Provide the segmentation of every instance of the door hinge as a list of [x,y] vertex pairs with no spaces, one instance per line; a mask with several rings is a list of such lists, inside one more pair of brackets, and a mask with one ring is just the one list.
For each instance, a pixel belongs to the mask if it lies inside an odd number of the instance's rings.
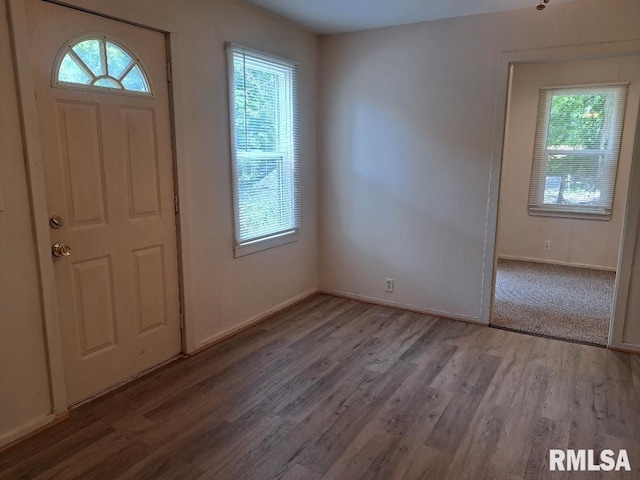
[[174,211],[176,214],[179,213],[179,202],[178,195],[176,194],[174,194]]
[[184,319],[184,314],[182,313],[180,313],[180,329],[183,330],[184,330],[185,326]]
[[172,67],[170,62],[167,62],[167,80],[170,84],[172,81]]

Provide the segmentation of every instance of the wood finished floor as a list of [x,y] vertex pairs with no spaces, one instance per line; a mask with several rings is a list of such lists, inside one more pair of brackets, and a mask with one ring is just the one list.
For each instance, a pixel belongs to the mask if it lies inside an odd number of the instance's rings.
[[[437,479],[445,479],[640,478],[640,356],[530,336],[320,295],[306,301],[190,359],[177,361],[104,397],[72,411],[69,419],[0,454],[0,478],[175,479]],[[628,449],[633,473],[549,473],[547,456],[549,448]]]

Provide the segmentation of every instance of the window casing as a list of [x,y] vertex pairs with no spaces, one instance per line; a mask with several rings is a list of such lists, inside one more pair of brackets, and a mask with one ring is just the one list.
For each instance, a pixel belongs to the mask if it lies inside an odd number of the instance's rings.
[[299,184],[297,152],[296,84],[298,68],[292,63],[235,45],[229,44],[227,48],[229,67],[232,167],[235,231],[234,256],[241,256],[296,240],[300,225]]
[[627,85],[608,85],[541,89],[538,114],[528,207],[529,215],[557,216],[609,220],[611,216],[627,94]]

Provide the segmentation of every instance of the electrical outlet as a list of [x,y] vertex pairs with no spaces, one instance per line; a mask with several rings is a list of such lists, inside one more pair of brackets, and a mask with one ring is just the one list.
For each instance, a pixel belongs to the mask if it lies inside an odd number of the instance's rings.
[[386,278],[385,281],[385,292],[392,293],[393,293],[394,289],[394,279],[388,278]]
[[544,251],[550,251],[551,249],[551,242],[550,240],[546,240],[544,246]]

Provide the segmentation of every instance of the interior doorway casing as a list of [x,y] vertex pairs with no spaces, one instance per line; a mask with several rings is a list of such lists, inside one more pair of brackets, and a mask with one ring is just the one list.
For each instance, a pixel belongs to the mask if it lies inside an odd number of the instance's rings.
[[[42,157],[38,127],[38,116],[35,101],[35,90],[30,62],[30,49],[26,11],[24,0],[7,0],[16,78],[21,116],[25,161],[27,172],[40,280],[40,292],[49,376],[51,404],[51,414],[32,428],[26,429],[23,434],[65,415],[68,410],[56,294],[51,251]],[[172,22],[120,5],[112,5],[102,2],[78,0],[74,2],[54,1],[50,2],[163,33],[166,39],[168,62],[176,58],[180,44],[175,32],[177,28]],[[180,90],[181,81],[178,68],[174,70],[170,79],[169,96],[175,192],[179,194],[186,191],[184,184],[184,166],[178,162],[184,149],[183,131],[178,126],[183,115],[177,94]],[[183,318],[182,349],[183,354],[193,350],[193,341],[185,313],[187,301],[184,280],[188,266],[184,261],[186,219],[184,213],[176,216],[178,258],[179,292]],[[184,208],[188,202],[185,194],[179,199]]]
[[[482,290],[481,319],[486,324],[490,323],[496,276],[495,262],[500,186],[508,108],[508,98],[512,65],[518,63],[534,63],[581,60],[606,57],[636,55],[640,54],[640,40],[593,44],[544,49],[527,50],[503,52],[499,55],[495,100],[491,166],[486,229]],[[624,344],[623,337],[631,275],[631,265],[634,254],[640,217],[640,193],[630,187],[627,200],[614,297],[614,309],[607,347],[635,351],[640,351],[640,345]],[[640,180],[640,120],[636,126],[634,146],[629,182],[630,186]]]

